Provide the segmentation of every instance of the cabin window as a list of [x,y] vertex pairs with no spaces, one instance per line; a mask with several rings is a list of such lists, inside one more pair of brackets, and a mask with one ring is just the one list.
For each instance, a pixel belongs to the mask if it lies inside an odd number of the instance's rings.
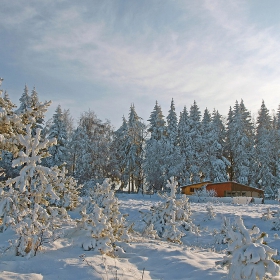
[[190,188],[190,192],[194,192],[194,188]]

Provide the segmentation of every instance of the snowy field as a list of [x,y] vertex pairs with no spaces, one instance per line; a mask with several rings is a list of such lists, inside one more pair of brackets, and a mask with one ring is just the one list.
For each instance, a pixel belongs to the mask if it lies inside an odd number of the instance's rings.
[[[127,218],[128,223],[133,223],[135,232],[130,243],[116,244],[125,249],[116,251],[114,256],[102,255],[93,251],[83,251],[79,242],[79,234],[71,229],[65,229],[65,236],[56,240],[52,245],[45,244],[44,248],[36,256],[29,259],[22,257],[15,257],[13,253],[6,249],[8,245],[8,240],[13,238],[13,233],[9,230],[0,234],[0,248],[1,252],[0,269],[0,279],[42,279],[46,280],[55,279],[79,280],[88,279],[140,279],[163,279],[167,280],[174,279],[203,279],[207,276],[207,280],[226,279],[227,271],[220,267],[215,265],[216,261],[222,260],[226,246],[215,244],[214,229],[219,230],[224,216],[232,219],[238,215],[242,216],[246,227],[251,229],[254,225],[269,234],[265,241],[270,247],[278,250],[278,255],[274,257],[280,260],[280,237],[275,236],[276,231],[271,230],[271,220],[262,220],[262,216],[269,207],[273,214],[279,209],[279,205],[274,203],[270,205],[268,201],[264,204],[237,205],[217,202],[212,203],[213,209],[216,215],[212,220],[208,217],[206,208],[208,204],[191,202],[192,220],[199,230],[196,234],[192,233],[182,238],[183,244],[174,244],[158,239],[152,239],[144,238],[141,234],[145,225],[138,210],[146,212],[152,205],[160,200],[158,196],[150,196],[118,194],[121,212],[129,214]],[[279,276],[270,279],[280,279]],[[75,216],[76,212],[71,214]]]

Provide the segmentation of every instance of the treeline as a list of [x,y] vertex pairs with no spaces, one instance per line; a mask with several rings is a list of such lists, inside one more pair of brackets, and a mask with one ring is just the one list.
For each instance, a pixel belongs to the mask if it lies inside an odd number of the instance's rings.
[[[220,182],[229,180],[265,190],[266,194],[272,196],[276,195],[280,186],[280,108],[274,116],[270,114],[263,100],[255,123],[243,100],[230,107],[227,117],[222,117],[216,109],[211,112],[207,109],[202,113],[195,101],[188,110],[185,106],[183,110],[177,117],[173,98],[166,119],[162,112],[160,105],[156,102],[147,124],[137,115],[135,107],[131,105],[127,119],[123,117],[122,125],[115,131],[109,121],[104,122],[98,118],[94,112],[90,110],[81,115],[76,126],[68,110],[63,110],[58,106],[51,120],[44,123],[44,115],[36,116],[36,127],[41,127],[43,137],[48,139],[57,138],[57,145],[50,147],[48,151],[52,157],[44,157],[43,164],[48,167],[65,165],[69,175],[73,176],[86,187],[88,182],[102,182],[104,178],[110,178],[116,182],[120,188],[129,192],[148,191],[158,191],[164,189],[167,181],[170,177],[174,176],[181,186],[204,181]],[[30,94],[26,85],[20,100],[20,105],[18,109],[14,108],[11,102],[11,110],[22,113],[27,112],[33,105],[38,103],[38,94],[34,88]],[[5,179],[16,175],[18,170],[11,166],[13,154],[3,149],[0,165],[5,171]],[[9,95],[5,93],[3,99],[9,102]]]

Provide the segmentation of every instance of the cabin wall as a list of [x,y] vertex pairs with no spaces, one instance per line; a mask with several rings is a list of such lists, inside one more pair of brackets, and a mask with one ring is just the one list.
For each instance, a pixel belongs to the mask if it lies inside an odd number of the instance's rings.
[[209,191],[210,190],[215,190],[217,194],[217,197],[225,197],[225,193],[227,192],[231,192],[232,188],[231,187],[231,183],[220,183],[216,185],[209,185],[205,188]]

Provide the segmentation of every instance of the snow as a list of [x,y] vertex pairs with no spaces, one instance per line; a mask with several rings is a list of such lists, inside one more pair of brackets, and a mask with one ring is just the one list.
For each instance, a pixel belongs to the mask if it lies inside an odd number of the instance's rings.
[[[119,208],[122,214],[130,214],[127,218],[128,223],[134,222],[134,232],[129,243],[116,242],[116,249],[113,256],[103,255],[95,251],[83,251],[80,242],[80,232],[76,229],[70,227],[65,229],[63,237],[59,238],[52,244],[44,244],[43,250],[39,251],[35,257],[29,258],[15,256],[13,252],[6,250],[9,245],[9,241],[15,237],[10,229],[0,234],[0,279],[48,280],[53,279],[81,280],[92,279],[201,279],[207,276],[207,280],[226,279],[228,271],[214,264],[218,261],[222,261],[225,254],[226,244],[215,244],[214,230],[221,230],[224,216],[232,221],[235,217],[241,216],[247,229],[251,229],[255,224],[261,232],[265,231],[269,235],[263,239],[270,248],[277,249],[278,253],[274,258],[279,259],[280,243],[276,236],[277,231],[270,230],[273,226],[272,219],[265,221],[262,217],[269,207],[272,216],[276,214],[280,208],[279,204],[271,203],[267,200],[265,204],[237,204],[218,202],[190,202],[193,223],[200,229],[195,233],[190,233],[182,238],[182,244],[171,243],[162,239],[155,239],[142,234],[146,224],[142,221],[140,211],[149,211],[150,207],[162,200],[157,195],[125,194],[118,194]],[[209,206],[216,215],[209,219],[208,210]],[[77,217],[77,212],[70,212],[71,217]],[[279,275],[270,279],[280,279]]]

